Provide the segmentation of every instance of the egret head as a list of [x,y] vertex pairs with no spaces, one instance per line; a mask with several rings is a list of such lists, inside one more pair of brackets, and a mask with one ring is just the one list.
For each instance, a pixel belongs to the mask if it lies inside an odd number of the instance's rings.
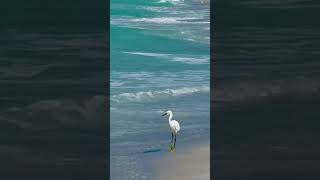
[[165,112],[162,116],[171,115],[173,114],[172,111],[169,110]]

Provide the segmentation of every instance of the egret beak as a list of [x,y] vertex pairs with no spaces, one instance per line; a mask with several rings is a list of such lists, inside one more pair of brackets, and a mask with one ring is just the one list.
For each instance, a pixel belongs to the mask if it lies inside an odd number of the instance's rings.
[[167,115],[167,113],[165,113],[161,116],[163,116]]

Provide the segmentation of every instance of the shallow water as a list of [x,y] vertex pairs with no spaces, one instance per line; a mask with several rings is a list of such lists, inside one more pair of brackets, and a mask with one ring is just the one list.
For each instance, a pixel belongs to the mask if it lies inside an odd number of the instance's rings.
[[143,152],[153,152],[148,154],[157,154],[168,148],[171,137],[168,126],[168,120],[160,115],[167,109],[174,111],[174,118],[181,123],[181,131],[177,138],[177,147],[181,144],[186,144],[201,140],[209,140],[209,118],[210,68],[209,39],[210,33],[209,4],[198,1],[149,1],[145,0],[135,1],[115,1],[111,0],[111,40],[110,44],[111,62],[111,90],[110,95],[111,117],[111,179],[150,179],[151,175],[146,169]]

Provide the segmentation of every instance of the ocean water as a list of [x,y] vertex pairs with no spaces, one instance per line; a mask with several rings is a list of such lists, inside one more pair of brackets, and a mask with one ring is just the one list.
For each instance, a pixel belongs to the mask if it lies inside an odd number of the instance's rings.
[[110,147],[111,165],[111,179],[151,179],[152,175],[145,167],[144,152],[151,152],[166,151],[170,142],[171,136],[168,125],[168,120],[160,115],[165,111],[171,109],[174,113],[174,118],[180,122],[181,130],[177,138],[177,149],[183,145],[192,144],[196,142],[209,142],[210,106],[210,50],[209,46],[210,34],[210,6],[208,1],[188,0],[139,0],[135,1],[123,0],[111,0],[110,39],[110,108],[111,126],[110,133],[111,143]]

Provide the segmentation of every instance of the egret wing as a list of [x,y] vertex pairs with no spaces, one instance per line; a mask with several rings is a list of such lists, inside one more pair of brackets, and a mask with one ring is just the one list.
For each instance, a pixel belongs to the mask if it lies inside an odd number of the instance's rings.
[[173,125],[177,133],[180,129],[180,125],[179,124],[176,120],[172,120]]

